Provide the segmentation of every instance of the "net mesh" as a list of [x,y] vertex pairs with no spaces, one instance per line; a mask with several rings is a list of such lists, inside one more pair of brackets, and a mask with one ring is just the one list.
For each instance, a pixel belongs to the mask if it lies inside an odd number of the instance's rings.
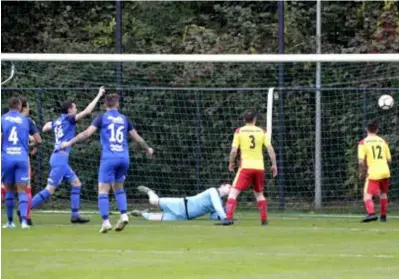
[[[276,85],[278,65],[255,63],[232,64],[160,63],[124,63],[122,94],[123,100],[121,112],[133,120],[138,131],[155,150],[154,159],[147,159],[145,154],[132,145],[130,159],[132,163],[126,183],[128,198],[131,207],[140,206],[146,199],[134,190],[139,185],[147,185],[155,190],[162,196],[181,196],[192,195],[209,187],[217,186],[221,179],[233,180],[234,175],[228,171],[228,155],[235,128],[242,126],[241,115],[247,109],[254,106],[260,113],[258,124],[266,127],[267,87]],[[358,141],[364,136],[365,119],[376,118],[381,122],[381,135],[389,141],[393,158],[390,200],[394,203],[399,197],[398,177],[399,131],[399,112],[397,104],[391,109],[383,112],[378,106],[378,97],[383,94],[390,94],[398,101],[398,65],[393,63],[323,63],[322,112],[322,185],[323,211],[346,212],[362,212],[362,183],[358,178],[356,153]],[[284,184],[279,186],[269,173],[270,162],[266,160],[267,183],[265,189],[267,193],[271,210],[278,210],[281,201],[279,187],[283,186],[285,208],[290,211],[313,211],[314,190],[315,110],[314,63],[285,63],[285,86],[299,87],[276,90],[273,108],[273,133],[272,142],[277,152],[281,152],[284,169]],[[5,104],[9,96],[19,94],[27,96],[31,103],[31,113],[39,126],[59,116],[59,103],[68,98],[74,99],[80,111],[95,97],[99,85],[109,86],[108,91],[115,91],[115,63],[39,63],[25,62],[16,64],[16,75],[12,82],[2,89],[2,114],[6,111]],[[75,146],[71,154],[70,163],[82,182],[83,209],[96,207],[97,197],[97,180],[101,146],[98,133],[89,140]],[[33,186],[36,193],[45,186],[49,169],[48,161],[53,147],[53,134],[44,135],[44,143],[40,148],[40,153],[33,158]],[[69,208],[69,187],[62,184],[46,207],[57,208]],[[240,208],[256,207],[252,194],[248,192],[239,197]],[[78,123],[78,133],[90,125],[91,117]],[[344,88],[326,88],[334,85],[346,86]],[[92,116],[100,112],[102,108],[98,106]],[[206,67],[212,69],[204,76]],[[370,89],[366,87],[391,87]],[[279,104],[283,113],[279,115]]]

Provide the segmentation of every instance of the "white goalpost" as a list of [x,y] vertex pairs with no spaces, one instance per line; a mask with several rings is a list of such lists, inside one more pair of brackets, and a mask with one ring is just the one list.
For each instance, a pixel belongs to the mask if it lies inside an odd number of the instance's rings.
[[[257,71],[262,71],[262,66],[273,74],[273,71],[268,66],[280,63],[286,63],[290,65],[301,65],[308,70],[303,72],[304,75],[311,71],[316,71],[316,67],[312,68],[317,63],[326,63],[326,65],[339,68],[343,65],[351,65],[346,67],[356,73],[361,71],[366,72],[364,68],[370,67],[371,70],[373,63],[381,63],[393,65],[399,65],[399,54],[286,54],[282,55],[278,54],[219,54],[215,55],[205,54],[63,54],[51,53],[47,54],[27,53],[1,53],[1,61],[9,61],[16,64],[16,70],[20,69],[17,63],[31,63],[28,65],[41,65],[37,67],[31,67],[36,71],[32,76],[32,80],[36,80],[39,78],[44,78],[49,74],[54,74],[49,79],[55,78],[56,82],[63,84],[63,76],[72,81],[68,83],[67,88],[71,88],[71,84],[76,81],[76,86],[81,87],[81,84],[90,84],[90,88],[100,85],[102,76],[97,79],[100,81],[91,82],[92,72],[77,78],[75,74],[68,75],[68,70],[72,68],[77,73],[81,74],[84,70],[79,71],[80,66],[84,63],[98,63],[99,69],[95,69],[95,73],[102,73],[100,65],[107,63],[126,63],[123,65],[149,64],[153,63],[159,65],[158,69],[162,69],[162,65],[174,63],[195,65],[200,68],[198,65],[207,65],[205,71],[200,71],[193,66],[194,77],[200,76],[201,79],[212,78],[215,74],[216,70],[208,65],[216,65],[220,68],[230,63],[235,63],[235,65],[250,65],[254,64],[258,65]],[[276,82],[267,81],[263,83],[259,81],[263,86],[257,86],[257,90],[261,89],[265,97],[261,102],[267,102],[264,107],[265,111],[266,123],[262,123],[271,137],[277,133],[276,128],[277,119],[272,119],[278,112],[275,108],[274,112],[272,108],[281,105],[281,103],[273,104],[274,100],[282,97],[283,94],[291,94],[288,96],[297,96],[294,94],[300,94],[304,95],[302,102],[297,101],[290,97],[285,97],[287,102],[293,102],[288,104],[290,108],[304,107],[309,106],[309,115],[306,119],[306,124],[302,123],[303,111],[285,111],[286,114],[290,114],[294,118],[302,119],[297,123],[294,121],[287,124],[292,128],[297,128],[296,134],[291,137],[290,141],[299,140],[293,144],[315,145],[306,152],[307,156],[314,158],[314,161],[308,158],[308,160],[298,159],[300,163],[294,162],[289,162],[300,168],[301,164],[308,165],[313,164],[313,181],[312,190],[308,191],[312,193],[312,202],[316,209],[321,207],[323,197],[322,192],[326,188],[322,183],[323,174],[321,170],[323,166],[323,158],[325,158],[322,142],[322,133],[323,121],[328,122],[332,121],[334,113],[323,116],[326,112],[320,104],[316,105],[317,98],[313,99],[316,94],[317,89],[315,83],[315,79],[305,84],[314,84],[309,86],[295,85],[295,74],[293,74],[289,88],[278,88]],[[197,111],[201,108],[200,98],[209,98],[204,92],[212,91],[216,86],[186,87],[179,89],[179,86],[172,86],[167,84],[161,87],[153,86],[146,87],[144,86],[135,86],[135,81],[128,81],[128,84],[123,87],[136,92],[142,90],[152,90],[158,92],[169,89],[176,91],[184,90],[188,92],[190,96],[188,106],[195,103]],[[357,109],[365,115],[375,114],[374,107],[371,113],[368,112],[370,106],[369,101],[370,97],[366,94],[367,88],[361,85],[356,88],[356,97],[350,97],[340,100],[327,94],[323,102],[330,102],[336,112],[337,119],[347,107],[339,106],[338,102],[349,102],[356,102]],[[252,92],[250,87],[246,86],[246,79],[251,79],[251,74],[246,67],[237,77],[239,86],[225,86],[230,85],[229,81],[222,85],[222,88],[216,87],[218,92],[228,91],[233,93],[237,89],[247,92]],[[385,73],[380,73],[380,77],[374,78],[374,73],[370,71],[369,78],[362,75],[362,81],[373,80],[374,84],[386,78],[395,80],[399,79],[399,75],[394,71]],[[301,133],[305,131],[305,125],[312,126],[310,130],[312,134],[312,142],[300,141]],[[12,79],[17,79],[14,84],[18,87],[18,71],[16,71],[12,63],[11,76],[2,82],[2,86]],[[40,63],[52,63],[51,66],[60,63],[64,63],[68,65],[63,69],[48,69]],[[152,67],[148,72],[149,79],[156,80],[158,78],[153,72]],[[182,117],[179,111],[169,119],[173,122],[176,117]],[[178,100],[175,102],[179,105],[185,106],[185,100]],[[26,76],[29,71],[25,71],[23,81],[29,80],[31,76]],[[197,116],[194,121],[200,126],[201,119]],[[197,127],[196,136],[200,136],[200,128]],[[345,78],[345,71],[340,72],[336,71]],[[61,74],[57,75],[58,70],[66,70]],[[197,160],[196,165],[197,170],[201,169]],[[132,67],[131,73],[134,73],[137,69]],[[57,90],[64,92],[61,85]],[[222,97],[220,105],[222,107],[224,101]],[[228,66],[222,70],[230,71]],[[301,87],[306,87],[303,91],[299,91]],[[200,142],[198,138],[192,144]],[[348,179],[349,183],[356,183],[352,180]],[[231,118],[226,117],[226,121],[231,121]],[[355,119],[359,123],[360,116]],[[346,84],[345,81],[337,85]],[[160,123],[160,130],[164,129]],[[50,89],[55,86],[46,86]],[[328,180],[325,184],[329,187]],[[357,63],[363,63],[357,67]],[[328,83],[334,86],[334,82]],[[302,94],[305,90],[308,94]],[[111,75],[115,74],[110,70]],[[209,109],[206,106],[202,109]],[[79,65],[74,68],[74,64]],[[170,68],[166,71],[170,73]],[[337,143],[327,143],[332,145]],[[340,122],[345,123],[344,119]],[[363,115],[363,124],[365,120]],[[176,74],[179,75],[178,69]],[[324,77],[329,76],[327,73]],[[287,131],[287,135],[291,132]],[[278,152],[286,152],[281,150]]]

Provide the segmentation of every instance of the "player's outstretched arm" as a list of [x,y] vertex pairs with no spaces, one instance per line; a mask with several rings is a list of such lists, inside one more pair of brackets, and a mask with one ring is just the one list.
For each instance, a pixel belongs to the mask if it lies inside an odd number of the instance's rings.
[[75,120],[78,121],[86,116],[91,114],[101,97],[103,96],[105,92],[105,89],[102,85],[102,88],[101,86],[97,95],[87,107],[82,111],[75,116]]
[[45,132],[50,132],[52,129],[52,121],[47,122],[44,126],[43,125],[42,132],[47,133]]
[[222,220],[226,219],[226,214],[223,208],[222,204],[221,199],[218,192],[219,191],[214,188],[212,190],[211,188],[210,194],[211,200],[213,207],[217,213],[220,219]]
[[64,142],[61,144],[61,148],[63,149],[72,146],[78,142],[82,141],[90,137],[96,132],[97,128],[96,126],[92,125],[91,125],[84,131],[80,133],[75,137],[69,141],[68,142]]
[[270,159],[272,163],[271,172],[272,170],[273,177],[276,177],[278,173],[278,171],[276,161],[276,155],[273,147],[270,143],[267,147],[267,149]]
[[140,145],[146,151],[149,156],[152,156],[153,152],[153,149],[150,147],[148,145],[143,138],[139,135],[135,129],[133,129],[129,131],[129,135],[131,139]]

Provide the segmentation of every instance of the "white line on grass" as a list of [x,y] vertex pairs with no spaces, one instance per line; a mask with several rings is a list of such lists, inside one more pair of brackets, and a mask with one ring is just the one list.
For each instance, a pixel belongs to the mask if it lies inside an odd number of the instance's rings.
[[[357,214],[329,214],[307,213],[270,213],[271,216],[277,217],[283,219],[291,220],[306,219],[318,219],[345,218],[361,218],[365,215]],[[67,210],[35,210],[34,213],[38,215],[42,214],[46,215],[51,214],[70,214],[71,212]],[[85,214],[90,214],[97,215],[99,211],[80,211],[80,213]],[[399,219],[399,215],[389,215],[389,219]],[[112,211],[111,214],[114,215],[119,215],[120,213],[116,211]],[[245,218],[251,220],[259,217],[249,217],[250,218]],[[238,212],[237,217],[242,216]]]
[[[399,228],[383,228],[385,227],[377,228],[368,228],[366,223],[363,228],[343,227],[332,226],[318,227],[308,226],[310,227],[285,226],[271,225],[267,228],[264,229],[274,231],[278,230],[289,231],[308,231],[312,232],[325,231],[331,232],[335,231],[358,232],[399,232]],[[156,225],[173,225],[173,229],[176,228],[203,228],[207,226],[211,228],[218,229],[223,229],[219,226],[213,226],[213,223],[208,223],[204,222],[203,225],[192,224],[185,222],[185,225],[180,225],[176,222],[153,222],[147,225],[145,224],[133,224],[128,227],[135,228],[160,228]],[[100,224],[87,224],[83,225],[69,224],[39,224],[32,227],[32,229],[45,227],[60,228],[69,228],[76,227],[74,228],[95,227],[100,227]],[[243,229],[258,227],[260,228],[260,226],[256,225],[248,227],[249,226],[240,226],[238,223],[235,227]]]
[[220,250],[212,249],[196,250],[192,249],[178,250],[142,250],[120,249],[106,249],[84,248],[75,248],[49,249],[23,248],[15,248],[7,249],[1,249],[5,252],[16,253],[41,253],[45,252],[66,253],[113,253],[140,254],[148,254],[171,255],[183,255],[187,254],[206,255],[212,254],[217,255],[247,254],[261,256],[286,257],[315,257],[319,258],[323,257],[332,258],[376,258],[393,259],[398,257],[393,255],[381,254],[370,255],[362,254],[346,254],[348,253],[335,254],[293,253],[289,252],[285,253],[277,252],[279,253],[269,252],[261,252],[239,249],[228,249]]

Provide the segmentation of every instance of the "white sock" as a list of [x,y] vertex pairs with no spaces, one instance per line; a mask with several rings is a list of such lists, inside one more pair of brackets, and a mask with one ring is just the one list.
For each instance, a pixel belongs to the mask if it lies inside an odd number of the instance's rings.
[[154,191],[150,191],[149,193],[148,191],[148,194],[150,202],[151,203],[157,202],[159,199],[158,195],[157,194],[156,195]]
[[126,221],[128,220],[128,214],[127,213],[123,213],[122,215],[121,213],[121,220]]

